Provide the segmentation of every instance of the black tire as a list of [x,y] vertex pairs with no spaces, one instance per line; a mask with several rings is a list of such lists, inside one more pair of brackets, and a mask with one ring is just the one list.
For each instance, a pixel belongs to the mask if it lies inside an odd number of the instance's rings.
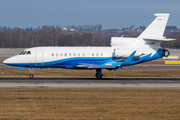
[[102,77],[102,75],[98,75],[98,73],[95,74],[95,75],[97,79],[101,79]]
[[34,75],[32,74],[29,75],[30,79],[33,79]]

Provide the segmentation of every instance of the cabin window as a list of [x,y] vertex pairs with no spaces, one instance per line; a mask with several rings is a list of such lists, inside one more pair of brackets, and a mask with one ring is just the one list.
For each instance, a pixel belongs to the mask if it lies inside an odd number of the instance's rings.
[[103,53],[101,53],[101,58],[103,55]]
[[71,53],[69,53],[70,58],[71,57]]
[[54,53],[52,53],[52,56],[54,56]]
[[64,56],[65,56],[66,58],[67,54],[66,52]]
[[63,53],[60,53],[61,58],[63,55]]
[[94,53],[92,53],[92,57],[94,57]]
[[76,53],[73,53],[74,58],[76,55]]
[[80,55],[80,53],[78,53],[78,58]]
[[96,53],[96,57],[100,56],[98,55],[100,54]]
[[85,57],[85,53],[83,53],[83,57]]
[[88,53],[88,58],[90,55],[90,53]]
[[56,53],[56,58],[58,55],[58,53]]

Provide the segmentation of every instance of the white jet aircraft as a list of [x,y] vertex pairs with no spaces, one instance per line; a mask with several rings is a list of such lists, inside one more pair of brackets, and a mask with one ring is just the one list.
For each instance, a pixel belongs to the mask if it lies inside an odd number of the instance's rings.
[[176,39],[169,39],[163,36],[164,32],[169,16],[169,14],[165,14],[161,13],[162,14],[154,14],[156,18],[137,38],[115,37],[111,37],[111,47],[35,47],[26,49],[18,55],[8,58],[2,62],[7,65],[16,66],[20,69],[23,69],[23,67],[30,67],[30,78],[33,78],[34,76],[32,73],[32,68],[41,68],[43,71],[43,68],[56,68],[77,69],[96,69],[96,73],[95,75],[98,79],[102,78],[102,74],[101,69],[116,70],[125,66],[137,64],[149,61],[160,58],[165,56],[167,57],[170,53],[168,50],[160,48],[161,41],[171,41]]

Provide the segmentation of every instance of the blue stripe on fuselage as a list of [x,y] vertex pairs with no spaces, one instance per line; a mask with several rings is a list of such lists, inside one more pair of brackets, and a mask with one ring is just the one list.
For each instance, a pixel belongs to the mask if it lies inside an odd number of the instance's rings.
[[71,65],[73,66],[79,64],[79,63],[88,64],[102,65],[108,62],[108,61],[112,61],[112,57],[73,57],[75,58],[70,58],[58,60],[54,61],[48,62],[43,63],[44,66],[58,66],[67,65]]
[[55,67],[70,68],[70,66],[75,66],[80,63],[87,64],[100,65],[104,65],[106,63],[114,61],[112,59],[112,57],[72,57],[74,58],[69,58],[63,59],[52,61],[47,62],[43,62],[43,66],[37,66],[37,62],[36,64],[34,63],[8,63],[7,65],[15,66],[24,67]]

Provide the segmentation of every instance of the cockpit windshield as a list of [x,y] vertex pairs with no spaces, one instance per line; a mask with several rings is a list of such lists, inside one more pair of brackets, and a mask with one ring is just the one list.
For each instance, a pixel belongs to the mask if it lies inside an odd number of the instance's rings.
[[27,51],[26,55],[27,53],[27,55],[31,54],[31,51]]
[[23,51],[18,55],[20,55],[25,51]]
[[25,55],[27,52],[28,51],[25,51],[21,54]]
[[31,55],[31,51],[23,51],[18,55]]

